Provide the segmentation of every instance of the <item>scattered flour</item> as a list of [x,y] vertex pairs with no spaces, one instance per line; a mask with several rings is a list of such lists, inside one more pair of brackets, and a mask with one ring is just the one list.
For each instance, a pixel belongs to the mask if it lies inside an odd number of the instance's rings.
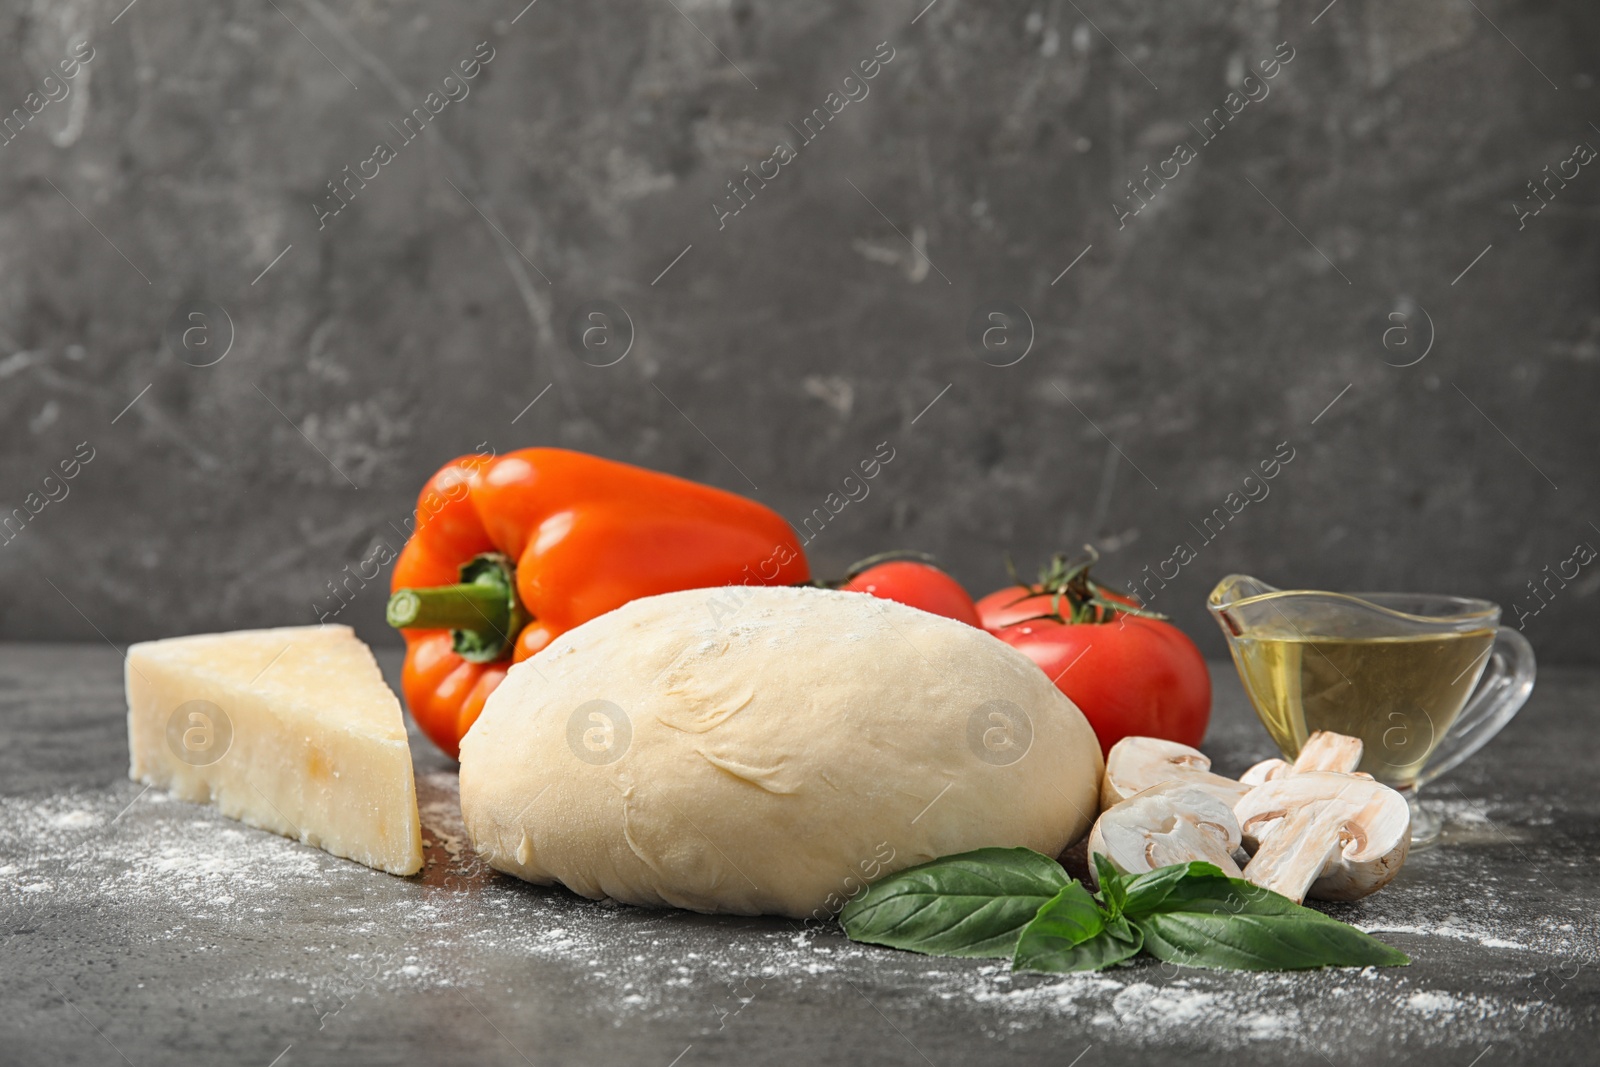
[[51,825],[58,829],[73,830],[84,829],[98,825],[101,820],[94,814],[88,810],[79,809],[61,813],[51,818]]
[[1443,1013],[1454,1014],[1462,1008],[1463,1002],[1449,995],[1433,991],[1425,991],[1412,994],[1405,1003],[1408,1009],[1419,1014],[1431,1016]]
[[[1064,1019],[1125,1046],[1170,1045],[1229,1051],[1268,1042],[1278,1051],[1320,1049],[1318,1031],[1331,1005],[1386,1019],[1421,1043],[1487,1042],[1572,1025],[1561,1004],[1545,1005],[1525,978],[1563,954],[1561,945],[1595,944],[1596,917],[1574,914],[1568,923],[1528,930],[1494,887],[1437,877],[1374,897],[1392,902],[1347,909],[1340,917],[1392,935],[1422,963],[1447,953],[1507,952],[1505,994],[1474,996],[1428,988],[1404,969],[1245,974],[1169,968],[1147,961],[1095,973],[1060,976],[1013,974],[1001,962],[935,959],[850,943],[836,928],[806,930],[782,921],[700,917],[584,900],[559,890],[531,887],[486,871],[466,842],[451,774],[423,774],[419,789],[430,866],[420,878],[397,879],[150,791],[134,800],[135,786],[43,798],[0,798],[0,914],[9,929],[80,921],[85,914],[137,939],[171,944],[173,953],[232,951],[238,970],[209,993],[221,998],[281,998],[324,1027],[352,1000],[387,989],[472,989],[516,971],[591,987],[594,1022],[617,1027],[638,1016],[680,1019],[712,1031],[763,1000],[858,990],[890,1019],[938,1007],[993,1033],[1059,1027]],[[1441,852],[1428,854],[1452,876],[1459,861]]]
[[1530,947],[1518,941],[1500,937],[1482,928],[1469,928],[1460,924],[1460,920],[1453,916],[1436,925],[1429,927],[1393,923],[1357,924],[1364,931],[1375,934],[1398,933],[1443,937],[1473,942],[1483,947],[1524,950]]

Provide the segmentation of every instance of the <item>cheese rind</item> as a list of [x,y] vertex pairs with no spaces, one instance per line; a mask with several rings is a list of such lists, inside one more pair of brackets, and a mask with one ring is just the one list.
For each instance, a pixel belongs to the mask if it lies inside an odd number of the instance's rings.
[[133,645],[128,652],[125,674],[129,711],[130,778],[167,789],[178,799],[211,804],[229,816],[397,875],[411,875],[422,868],[421,836],[411,758],[400,706],[385,682],[369,649],[346,626],[313,626],[182,637]]

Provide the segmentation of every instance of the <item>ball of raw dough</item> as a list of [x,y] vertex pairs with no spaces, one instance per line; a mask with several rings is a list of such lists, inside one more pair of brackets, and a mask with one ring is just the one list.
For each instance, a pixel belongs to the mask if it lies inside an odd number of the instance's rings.
[[1029,659],[980,629],[865,594],[814,589],[737,587],[685,591],[641,599],[570,631],[507,675],[460,746],[461,810],[474,847],[492,867],[535,883],[560,883],[586,897],[712,912],[826,917],[877,876],[938,857],[985,846],[1025,846],[1053,856],[1088,830],[1096,814],[1102,760],[1096,736],[1081,713]]

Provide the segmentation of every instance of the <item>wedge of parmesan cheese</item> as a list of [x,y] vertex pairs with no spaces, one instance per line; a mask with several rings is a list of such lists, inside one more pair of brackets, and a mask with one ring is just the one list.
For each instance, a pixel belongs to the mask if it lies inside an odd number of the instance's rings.
[[212,804],[228,816],[400,876],[417,872],[423,861],[413,770],[400,705],[382,677],[370,650],[345,626],[310,626],[182,637],[133,645],[128,651],[125,674],[129,711],[130,776],[191,802]]

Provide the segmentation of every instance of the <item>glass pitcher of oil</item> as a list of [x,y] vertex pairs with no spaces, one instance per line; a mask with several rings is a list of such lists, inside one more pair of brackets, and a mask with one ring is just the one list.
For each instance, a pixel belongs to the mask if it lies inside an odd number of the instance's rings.
[[1346,594],[1278,589],[1249,576],[1229,575],[1212,590],[1207,605],[1223,629],[1246,691],[1260,718],[1286,758],[1292,760],[1312,731],[1328,730],[1361,738],[1364,748],[1360,770],[1406,794],[1412,809],[1413,847],[1423,847],[1437,839],[1441,819],[1416,801],[1419,788],[1471,756],[1504,727],[1526,702],[1535,681],[1533,649],[1518,631],[1499,628],[1500,607],[1487,601],[1435,594]]

